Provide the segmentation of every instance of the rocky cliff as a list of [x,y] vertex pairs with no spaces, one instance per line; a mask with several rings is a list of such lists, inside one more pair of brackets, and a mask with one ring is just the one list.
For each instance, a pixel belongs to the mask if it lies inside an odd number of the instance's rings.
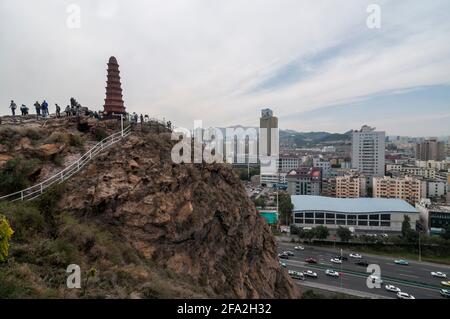
[[60,200],[60,208],[115,228],[118,234],[135,248],[147,259],[178,274],[189,276],[200,285],[212,288],[215,297],[240,298],[296,298],[297,290],[279,265],[274,240],[269,229],[248,198],[238,178],[228,166],[222,164],[206,165],[178,165],[171,163],[170,152],[173,144],[168,133],[164,134],[134,133],[122,145],[112,148],[92,163],[86,170],[69,181],[64,197]]
[[[11,241],[8,263],[0,264],[0,298],[222,298],[296,298],[299,292],[278,262],[274,239],[269,228],[258,214],[235,173],[229,166],[222,164],[177,165],[172,163],[170,153],[174,143],[161,126],[150,125],[141,130],[139,126],[128,138],[105,151],[62,186],[48,191],[36,201],[24,203],[0,203],[0,215],[6,216],[15,232]],[[117,122],[101,122],[91,119],[80,120],[73,118],[38,121],[30,117],[0,128],[0,195],[43,180],[74,161],[103,135],[118,131]],[[83,280],[83,289],[66,289],[66,267],[71,264],[80,264]]]

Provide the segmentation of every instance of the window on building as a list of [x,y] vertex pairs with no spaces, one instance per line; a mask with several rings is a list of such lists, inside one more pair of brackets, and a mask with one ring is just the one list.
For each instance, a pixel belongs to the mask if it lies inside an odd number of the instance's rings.
[[297,224],[303,224],[304,220],[302,219],[298,219],[296,218],[294,222]]
[[379,221],[372,221],[372,219],[369,223],[369,225],[375,227],[379,227]]
[[345,221],[346,217],[344,214],[337,214],[336,217],[336,219],[344,219]]
[[314,213],[305,213],[305,217],[308,218],[314,218]]
[[347,225],[351,226],[355,226],[356,224],[356,220],[347,220]]
[[358,220],[367,220],[368,219],[368,215],[358,215]]
[[381,225],[383,227],[391,227],[391,223],[389,222],[384,221],[384,223],[382,220]]
[[379,220],[380,216],[377,214],[373,214],[369,216],[369,219],[372,220]]
[[315,216],[317,218],[322,218],[323,220],[324,216],[324,213],[316,213]]
[[326,216],[327,219],[335,219],[335,214],[333,214],[327,213]]
[[359,220],[358,221],[358,226],[367,226],[368,225],[367,221]]
[[391,215],[389,214],[382,214],[381,216],[381,220],[386,221],[390,221],[391,219]]
[[324,224],[324,219],[315,219],[315,224],[322,225]]
[[304,216],[304,214],[302,213],[295,213],[295,218],[303,218]]

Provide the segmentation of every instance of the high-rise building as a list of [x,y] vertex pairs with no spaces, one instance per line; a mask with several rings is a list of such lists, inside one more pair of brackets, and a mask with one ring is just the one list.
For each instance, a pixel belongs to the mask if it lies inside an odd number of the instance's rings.
[[261,131],[265,129],[266,133],[267,131],[266,152],[262,151],[262,155],[273,156],[278,156],[278,147],[274,146],[275,141],[272,141],[271,137],[273,133],[277,133],[276,136],[278,136],[278,118],[273,115],[273,111],[270,109],[263,109],[261,113],[260,123],[260,127]]
[[414,205],[420,201],[422,196],[422,184],[421,180],[412,177],[407,176],[402,178],[382,177],[373,177],[373,198],[394,198],[401,199],[405,200],[411,204]]
[[370,187],[372,184],[372,177],[381,177],[385,175],[385,132],[377,131],[375,129],[368,126],[364,126],[358,131],[353,131],[352,136],[352,168],[356,169],[366,177]]
[[[260,119],[259,146],[259,151],[261,185],[265,181],[272,180],[274,175],[280,173],[278,168],[279,160],[279,141],[278,122],[278,118],[273,115],[273,111],[269,109],[262,110],[262,115]],[[280,177],[278,182],[282,183]]]
[[430,138],[420,143],[416,144],[416,149],[415,156],[417,160],[424,161],[440,161],[445,160],[446,156],[446,147],[445,143],[440,141],[436,138]]

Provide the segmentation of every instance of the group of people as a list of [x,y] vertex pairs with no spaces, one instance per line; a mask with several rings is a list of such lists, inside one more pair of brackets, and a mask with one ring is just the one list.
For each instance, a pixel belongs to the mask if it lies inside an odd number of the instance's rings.
[[[100,118],[99,113],[90,111],[86,107],[82,107],[74,98],[70,98],[70,105],[67,105],[64,111],[67,117],[72,116],[77,116],[82,114],[98,118]],[[49,107],[48,101],[44,100],[41,104],[37,100],[34,105],[36,112],[36,117],[39,118],[39,117],[46,118],[50,116]],[[16,117],[17,104],[11,99],[10,107],[13,117]],[[20,108],[22,117],[23,116],[29,115],[29,109],[24,103]],[[62,110],[58,103],[55,103],[55,114],[57,118],[61,117],[61,112]]]

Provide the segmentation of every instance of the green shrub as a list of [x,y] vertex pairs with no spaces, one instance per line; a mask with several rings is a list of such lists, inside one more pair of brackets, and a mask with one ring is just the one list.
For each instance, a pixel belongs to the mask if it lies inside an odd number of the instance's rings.
[[98,141],[102,141],[104,139],[108,137],[108,135],[106,131],[102,128],[100,128],[96,127],[94,133],[95,139]]
[[30,186],[29,176],[33,172],[37,165],[38,165],[39,161],[35,159],[30,160],[26,160],[20,157],[16,157],[8,161],[0,171],[0,189],[2,194],[7,194],[19,191],[26,188]]
[[81,147],[85,144],[84,143],[80,135],[75,134],[71,134],[69,137],[69,145],[72,146],[77,147]]
[[30,241],[38,233],[42,233],[45,229],[45,222],[44,218],[36,207],[27,201],[26,203],[17,203],[13,204],[7,203],[0,204],[0,214],[4,214],[10,221],[12,226],[15,231],[14,240],[19,242],[26,241]]

